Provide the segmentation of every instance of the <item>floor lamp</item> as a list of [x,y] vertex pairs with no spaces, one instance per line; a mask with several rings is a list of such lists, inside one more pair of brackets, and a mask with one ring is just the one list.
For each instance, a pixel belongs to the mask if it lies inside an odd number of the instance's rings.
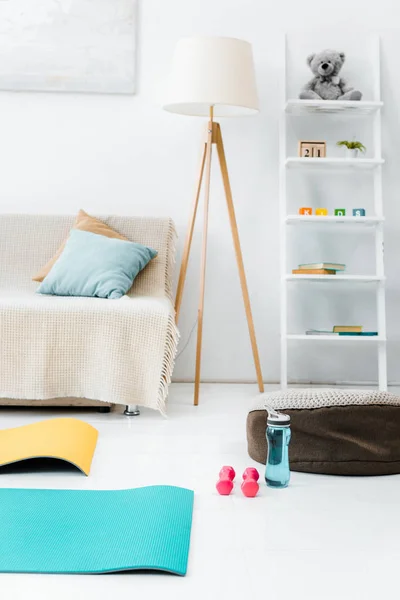
[[220,124],[214,121],[214,117],[233,117],[258,113],[258,101],[251,44],[234,38],[208,37],[194,37],[180,40],[176,46],[169,83],[167,100],[163,109],[172,112],[187,115],[208,117],[205,140],[203,144],[199,175],[184,248],[177,290],[175,307],[177,322],[179,317],[193,234],[203,179],[205,188],[203,232],[201,258],[200,291],[198,314],[194,405],[198,405],[199,397],[206,265],[208,220],[212,150],[215,144],[220,165],[244,303],[258,384],[260,392],[264,391],[260,362],[238,231]]

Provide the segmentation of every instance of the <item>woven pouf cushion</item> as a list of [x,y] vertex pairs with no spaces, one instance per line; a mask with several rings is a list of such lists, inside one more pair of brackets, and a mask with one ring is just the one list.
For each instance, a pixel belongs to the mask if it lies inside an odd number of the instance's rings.
[[261,463],[266,463],[267,451],[266,431],[267,423],[267,415],[265,403],[290,415],[292,435],[289,449],[290,465],[291,470],[296,471],[342,475],[379,475],[400,473],[400,396],[386,392],[334,389],[292,389],[264,394],[249,412],[247,420],[247,429],[248,451],[251,458]]

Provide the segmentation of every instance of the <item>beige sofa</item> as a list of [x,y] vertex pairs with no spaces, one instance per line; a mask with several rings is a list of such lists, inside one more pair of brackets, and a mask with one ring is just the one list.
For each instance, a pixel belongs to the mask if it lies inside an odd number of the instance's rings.
[[67,405],[108,407],[115,404],[126,405],[126,414],[138,414],[137,406],[146,406],[165,413],[167,395],[173,367],[178,338],[172,301],[172,282],[175,242],[175,231],[172,219],[100,216],[103,221],[129,239],[155,248],[159,255],[140,273],[128,295],[118,300],[45,296],[35,293],[39,285],[31,280],[32,275],[48,261],[68,234],[74,220],[74,216],[0,215],[0,405]]

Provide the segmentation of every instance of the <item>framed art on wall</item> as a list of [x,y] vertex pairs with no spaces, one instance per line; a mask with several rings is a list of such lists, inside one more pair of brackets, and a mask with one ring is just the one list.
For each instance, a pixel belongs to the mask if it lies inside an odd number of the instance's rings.
[[1,35],[0,40],[0,90],[111,93],[131,94],[135,92],[136,0],[26,0],[14,0],[10,2],[0,2]]

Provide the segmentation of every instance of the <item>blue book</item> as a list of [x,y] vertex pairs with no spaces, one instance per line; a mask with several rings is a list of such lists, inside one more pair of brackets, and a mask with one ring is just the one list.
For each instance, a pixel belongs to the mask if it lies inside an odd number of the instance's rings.
[[368,331],[364,332],[339,332],[339,335],[342,336],[377,336],[378,334],[378,332],[371,332]]
[[365,332],[336,332],[324,330],[317,330],[311,329],[304,332],[308,335],[312,335],[333,336],[378,336],[378,332],[367,331]]

